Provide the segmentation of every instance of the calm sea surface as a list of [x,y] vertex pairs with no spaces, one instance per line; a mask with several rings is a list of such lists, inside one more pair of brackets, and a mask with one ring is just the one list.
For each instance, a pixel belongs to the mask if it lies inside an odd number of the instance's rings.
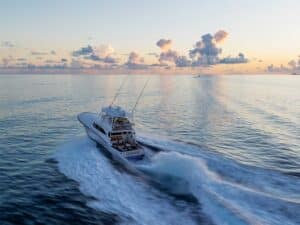
[[[109,104],[114,94],[126,76],[60,75],[1,75],[0,80],[0,224],[138,224],[145,225],[176,224],[180,225],[201,224],[300,224],[300,76],[294,76],[184,76],[152,76],[134,115],[139,140],[165,150],[155,155],[151,164],[137,167],[152,176],[154,183],[130,174],[113,162],[103,154],[103,149],[87,138],[83,128],[75,116],[84,111],[99,111],[101,107]],[[148,76],[130,75],[116,103],[130,110]]]

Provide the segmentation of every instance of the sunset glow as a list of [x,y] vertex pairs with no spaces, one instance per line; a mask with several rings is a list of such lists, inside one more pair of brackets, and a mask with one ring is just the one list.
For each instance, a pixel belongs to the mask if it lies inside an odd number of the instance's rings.
[[[111,73],[137,72],[146,73],[195,73],[207,71],[214,73],[248,73],[285,72],[299,69],[299,43],[300,31],[298,27],[300,19],[298,11],[298,2],[294,0],[284,1],[280,0],[272,1],[237,2],[232,0],[216,1],[212,3],[201,2],[194,0],[182,5],[180,1],[154,1],[148,2],[132,1],[128,2],[112,1],[90,1],[86,3],[68,0],[62,2],[57,0],[43,2],[35,0],[27,1],[4,1],[0,3],[1,44],[0,51],[0,71],[6,73],[10,71],[20,72],[34,69],[42,72],[46,71],[56,73],[67,72],[75,72],[82,69],[102,73],[109,69]],[[128,56],[133,52],[137,55],[133,62]],[[201,38],[211,34],[213,40],[209,41]],[[90,52],[78,52],[91,46]],[[296,62],[295,66],[291,63],[292,59]]]

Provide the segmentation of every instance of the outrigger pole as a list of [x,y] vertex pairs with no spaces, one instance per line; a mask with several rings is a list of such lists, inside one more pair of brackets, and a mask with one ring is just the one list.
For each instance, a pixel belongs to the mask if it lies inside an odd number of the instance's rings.
[[111,106],[112,106],[119,95],[121,90],[126,82],[128,78],[128,74],[123,80],[121,84],[114,97],[110,105]]
[[134,111],[138,104],[140,99],[141,98],[146,87],[150,79],[150,75],[149,77],[145,83],[140,93],[134,106],[131,112],[133,118],[133,115]]

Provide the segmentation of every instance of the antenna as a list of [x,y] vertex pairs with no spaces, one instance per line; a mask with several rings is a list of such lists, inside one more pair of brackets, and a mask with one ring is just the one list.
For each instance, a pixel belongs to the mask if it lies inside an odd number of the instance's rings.
[[134,106],[131,112],[132,116],[133,114],[133,113],[139,102],[140,98],[141,98],[146,87],[150,79],[150,75],[149,77],[145,83],[140,93]]
[[128,74],[123,80],[121,84],[114,97],[110,105],[111,106],[112,106],[119,95],[120,94],[120,90],[122,89],[128,78]]

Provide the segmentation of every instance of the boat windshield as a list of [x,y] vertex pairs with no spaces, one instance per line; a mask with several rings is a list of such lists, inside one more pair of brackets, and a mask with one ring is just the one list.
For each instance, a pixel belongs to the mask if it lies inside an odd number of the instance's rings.
[[132,130],[132,123],[127,119],[129,118],[122,117],[118,117],[113,119],[112,128],[113,131],[118,130]]

